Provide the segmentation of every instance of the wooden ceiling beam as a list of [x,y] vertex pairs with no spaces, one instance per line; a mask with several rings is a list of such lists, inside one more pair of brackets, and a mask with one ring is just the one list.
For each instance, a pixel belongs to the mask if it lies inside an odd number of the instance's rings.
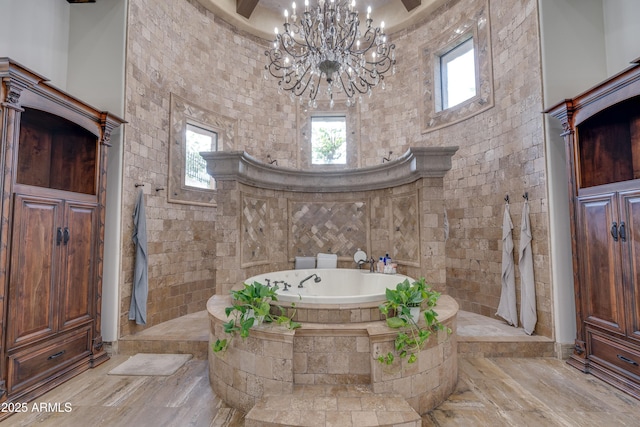
[[408,12],[421,5],[421,0],[402,0],[402,2]]
[[245,18],[249,19],[259,1],[260,0],[236,0],[236,12]]

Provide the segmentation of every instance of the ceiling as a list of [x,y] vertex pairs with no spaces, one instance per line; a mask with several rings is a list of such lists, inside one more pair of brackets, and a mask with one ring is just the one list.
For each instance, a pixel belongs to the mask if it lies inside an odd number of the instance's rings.
[[[196,0],[202,5],[231,24],[264,39],[272,40],[275,27],[282,28],[284,9],[291,9],[292,0]],[[366,7],[371,5],[374,25],[379,26],[380,22],[384,20],[389,35],[423,19],[447,0],[356,0],[356,8],[362,14],[366,13]],[[304,0],[297,0],[298,9],[304,6]],[[244,9],[244,14],[249,16],[249,19],[236,11]],[[318,0],[310,0],[310,4],[315,4]]]

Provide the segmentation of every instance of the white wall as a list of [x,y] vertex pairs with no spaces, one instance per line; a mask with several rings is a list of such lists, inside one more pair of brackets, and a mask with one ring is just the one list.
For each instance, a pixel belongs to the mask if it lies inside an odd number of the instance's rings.
[[640,18],[640,1],[636,0],[603,0],[606,53],[606,62],[608,75],[611,76],[628,67],[631,61],[640,57],[640,24],[638,21]]
[[[640,16],[640,0],[538,0],[540,18],[544,106],[548,108],[567,98],[572,98],[609,77],[628,67],[631,60],[640,57],[640,26],[637,21]],[[559,121],[546,117],[545,124],[551,241],[556,341],[562,343],[572,342],[575,335],[575,318],[569,228],[568,194],[566,178],[564,142],[559,135],[562,130]]]
[[66,90],[68,56],[67,52],[69,29],[69,13],[70,5],[66,1],[18,0],[0,0],[0,14],[2,21],[0,28],[0,57],[9,57],[26,67],[48,78],[54,86]]
[[[125,52],[127,0],[104,0],[89,4],[78,4],[71,7],[68,51],[69,59],[67,82],[68,91],[89,104],[122,117],[124,113]],[[102,336],[104,341],[111,342],[118,339],[120,265],[121,257],[121,234],[123,129],[119,128],[112,135],[111,140],[112,146],[109,150],[106,213],[102,303]]]
[[[124,113],[124,93],[126,22],[127,0],[102,0],[95,3],[71,5],[63,0],[0,0],[0,16],[4,17],[0,30],[0,57],[7,56],[49,79],[52,84],[100,110],[109,111],[121,117]],[[121,202],[122,182],[122,151],[123,132],[121,127],[112,134],[111,139],[113,146],[109,152],[103,285],[102,334],[104,341],[117,341],[119,298]]]
[[[602,0],[539,0],[544,107],[548,108],[567,98],[573,97],[607,77]],[[545,117],[545,144],[547,168],[550,230],[551,265],[553,288],[555,341],[562,344],[569,344],[574,341],[576,332],[575,304],[573,287],[572,254],[569,229],[569,214],[565,148],[561,133],[561,125],[556,119]]]

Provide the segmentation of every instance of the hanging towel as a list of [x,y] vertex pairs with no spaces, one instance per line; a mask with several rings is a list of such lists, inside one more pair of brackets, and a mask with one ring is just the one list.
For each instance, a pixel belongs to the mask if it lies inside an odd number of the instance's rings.
[[497,310],[496,315],[501,317],[510,325],[517,327],[518,323],[516,304],[516,297],[513,250],[514,246],[512,236],[513,223],[510,216],[509,205],[506,202],[503,216],[502,237],[502,274],[501,279],[502,287],[499,305]]
[[132,292],[129,313],[129,320],[135,320],[137,324],[146,324],[148,285],[148,266],[146,225],[143,190],[140,188],[133,213],[133,220],[134,226],[132,239],[136,247],[136,251]]
[[525,200],[522,213],[519,265],[521,280],[521,308],[520,319],[525,332],[530,335],[533,334],[537,320],[536,307],[536,297],[534,276],[532,252],[531,244],[532,238],[529,217],[529,207],[528,200]]

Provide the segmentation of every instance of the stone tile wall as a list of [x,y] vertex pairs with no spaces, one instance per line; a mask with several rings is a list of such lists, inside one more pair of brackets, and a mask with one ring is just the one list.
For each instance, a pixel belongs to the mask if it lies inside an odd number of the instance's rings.
[[[216,241],[213,228],[217,208],[168,202],[166,190],[154,190],[168,187],[170,115],[170,92],[200,107],[238,121],[238,132],[230,149],[246,150],[257,156],[269,154],[283,166],[293,166],[298,153],[292,147],[295,135],[292,130],[296,117],[295,109],[287,103],[273,105],[278,89],[265,86],[261,77],[266,42],[238,32],[194,1],[188,0],[130,0],[128,14],[125,117],[128,122],[124,132],[123,196],[122,217],[122,271],[120,305],[120,335],[124,336],[145,328],[128,320],[134,261],[134,248],[131,242],[133,208],[137,189],[134,183],[142,183],[146,201],[149,265],[149,289],[146,327],[205,308],[206,300],[215,293]],[[258,153],[252,147],[265,146]]]
[[[461,21],[463,16],[485,0],[452,0],[424,21],[390,36],[397,47],[397,74],[386,79],[386,91],[374,90],[373,95],[361,108],[361,137],[363,166],[376,165],[389,150],[399,154],[411,146],[460,146],[453,158],[453,167],[445,176],[445,201],[450,229],[449,238],[446,243],[446,291],[459,302],[461,309],[493,317],[498,305],[501,289],[501,228],[505,194],[510,195],[515,248],[514,259],[517,267],[523,193],[528,192],[531,211],[530,217],[533,236],[532,246],[537,299],[538,321],[535,334],[553,337],[552,300],[548,238],[549,228],[548,223],[540,61],[537,7],[536,0],[488,0],[492,59],[493,63],[494,107],[459,123],[423,134],[420,128],[421,109],[422,77],[420,65],[420,47],[445,31],[454,31],[453,24]],[[516,266],[518,310],[520,305],[520,276]]]
[[315,256],[322,251],[337,254],[340,268],[357,268],[352,257],[359,248],[376,259],[388,253],[398,264],[398,272],[416,278],[425,277],[430,285],[441,291],[445,289],[444,212],[442,178],[424,178],[415,182],[391,188],[358,192],[334,193],[320,193],[277,191],[241,184],[234,181],[219,180],[218,197],[226,202],[218,207],[218,216],[216,220],[216,293],[224,295],[250,277],[268,272],[293,269],[295,256]]
[[371,384],[371,354],[368,334],[363,333],[359,336],[352,333],[343,333],[339,329],[334,331],[329,330],[317,331],[305,334],[306,331],[298,331],[294,340],[293,353],[293,375],[295,384]]
[[[495,107],[465,121],[426,134],[421,133],[421,76],[419,47],[442,32],[452,30],[451,25],[484,0],[451,0],[426,20],[390,36],[397,45],[397,74],[386,79],[386,91],[377,90],[352,114],[358,114],[360,166],[376,165],[392,150],[396,156],[412,146],[461,146],[453,159],[453,169],[444,177],[445,195],[423,206],[422,223],[439,222],[429,232],[442,237],[440,209],[447,209],[450,228],[449,240],[422,238],[420,250],[422,270],[406,271],[413,276],[437,274],[433,281],[446,284],[447,292],[457,299],[462,309],[494,316],[500,296],[501,222],[504,194],[511,195],[515,242],[518,246],[522,193],[529,193],[538,309],[537,334],[552,336],[552,303],[548,249],[548,226],[542,122],[542,101],[537,6],[536,0],[489,0]],[[214,291],[213,271],[226,263],[219,254],[237,250],[238,233],[228,229],[223,237],[213,235],[215,208],[166,203],[166,195],[154,188],[167,186],[169,98],[170,92],[238,121],[235,150],[245,150],[260,160],[277,159],[280,166],[299,168],[300,149],[296,142],[299,113],[286,95],[278,96],[276,82],[262,79],[266,42],[234,29],[192,0],[130,0],[127,49],[125,134],[123,220],[123,277],[121,295],[121,334],[127,334],[139,328],[127,320],[133,263],[131,224],[136,182],[145,183],[149,234],[150,284],[149,325],[203,308],[204,302]],[[390,237],[382,218],[390,218],[385,206],[374,200],[371,204],[371,244],[380,249]],[[277,230],[272,233],[270,253],[284,253],[285,230]],[[219,200],[218,209],[240,209],[240,199]],[[226,281],[242,281],[239,272],[222,268]],[[421,195],[426,200],[433,189],[424,179]],[[276,204],[274,212],[286,212],[287,207]],[[428,255],[440,253],[446,247],[446,258]],[[286,258],[274,257],[274,263],[287,263]],[[516,284],[521,282],[516,268]]]

